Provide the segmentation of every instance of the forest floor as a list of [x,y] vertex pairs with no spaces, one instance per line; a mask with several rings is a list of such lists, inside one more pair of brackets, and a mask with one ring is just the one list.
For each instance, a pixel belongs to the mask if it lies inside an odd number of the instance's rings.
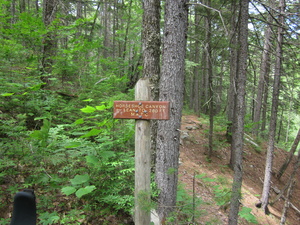
[[[219,143],[213,154],[211,162],[208,162],[207,157],[205,153],[208,145],[208,125],[204,123],[197,117],[192,115],[183,116],[181,131],[184,134],[182,140],[180,154],[180,161],[179,176],[180,182],[184,184],[186,190],[192,194],[194,188],[194,195],[202,199],[207,204],[202,204],[198,206],[200,210],[204,212],[197,221],[197,224],[227,224],[229,211],[228,206],[218,206],[215,201],[214,188],[202,179],[198,178],[194,179],[195,175],[202,175],[213,180],[217,185],[227,180],[230,189],[233,178],[233,172],[228,166],[230,158],[230,145],[226,142],[225,131],[214,134],[215,143]],[[253,144],[246,142],[244,147],[243,162],[244,176],[243,174],[242,197],[242,205],[252,209],[251,213],[256,217],[258,224],[265,225],[274,225],[280,224],[280,219],[285,200],[281,199],[271,206],[269,205],[270,215],[265,215],[262,209],[256,208],[255,204],[258,203],[262,192],[263,184],[267,143],[262,143],[261,151],[255,150]],[[275,190],[281,190],[288,181],[295,158],[279,181],[273,177],[272,180],[272,188],[270,198],[271,202],[276,196]],[[289,153],[279,148],[275,148],[273,172],[277,172]],[[297,182],[292,195],[291,202],[300,210],[300,174],[298,173],[296,178]],[[291,207],[288,209],[287,224],[294,225],[300,224],[300,214]],[[238,224],[252,224],[241,218]]]
[[[207,160],[206,152],[208,144],[208,127],[207,120],[202,119],[192,115],[184,115],[182,119],[179,177],[179,183],[182,185],[189,196],[195,196],[203,202],[197,205],[196,211],[201,213],[200,217],[195,217],[195,224],[208,225],[223,225],[228,223],[229,204],[218,205],[216,197],[216,184],[221,187],[221,194],[225,194],[230,191],[233,178],[233,172],[228,166],[230,158],[230,144],[226,142],[225,130],[218,127],[214,130],[221,130],[214,133],[214,152],[211,161]],[[245,142],[243,158],[243,166],[244,170],[242,192],[242,205],[252,209],[251,213],[256,217],[258,224],[265,225],[276,225],[280,224],[280,219],[285,200],[281,199],[273,205],[269,207],[271,214],[266,216],[262,210],[255,207],[259,200],[262,191],[264,175],[267,141],[259,143],[261,149],[259,149],[249,142]],[[272,180],[272,187],[270,199],[272,201],[276,196],[275,190],[281,190],[289,180],[293,165],[295,161],[296,156],[285,173],[279,181],[273,177]],[[288,152],[275,147],[273,170],[276,173],[288,155]],[[296,179],[297,183],[292,194],[291,203],[298,209],[300,209],[300,174],[298,173]],[[300,213],[291,207],[288,209],[287,224],[292,225],[296,225],[300,224]],[[6,202],[11,207],[2,207],[0,201],[0,218],[9,218],[12,208],[11,200]],[[112,217],[111,220],[106,218],[106,221],[110,221],[109,224],[124,224],[125,219],[131,221],[126,216],[118,215],[119,218]],[[253,224],[243,219],[239,219],[239,225]],[[92,222],[81,223],[83,224],[99,224],[100,218],[97,218],[98,223]],[[2,188],[6,188],[10,183],[6,183]],[[225,203],[228,196],[224,195]],[[183,222],[182,224],[193,224]],[[5,212],[1,210],[6,208]],[[128,222],[127,224],[132,224],[132,222]],[[8,194],[8,198],[12,197]]]

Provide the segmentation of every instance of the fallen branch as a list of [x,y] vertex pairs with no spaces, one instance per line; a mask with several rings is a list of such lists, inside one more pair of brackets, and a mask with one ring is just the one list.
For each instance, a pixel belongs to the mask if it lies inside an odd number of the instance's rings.
[[[300,211],[293,203],[289,202],[291,207],[299,214],[300,214]],[[278,193],[279,195],[280,191],[278,188],[272,186],[271,187],[277,195]],[[287,198],[283,195],[280,197],[283,198],[285,200],[287,200]]]
[[[290,202],[290,206],[300,215],[300,211],[294,204]],[[278,195],[280,193],[280,189],[271,185],[271,187],[276,194]],[[256,207],[260,208],[260,204],[261,204],[260,202],[256,204]],[[284,200],[288,199],[283,195],[280,197],[283,198]],[[262,178],[259,178],[259,179],[263,184],[263,182]]]
[[257,148],[261,148],[260,147],[257,143],[255,143],[251,137],[252,136],[247,135],[249,134],[244,133],[245,137],[245,140],[253,145]]

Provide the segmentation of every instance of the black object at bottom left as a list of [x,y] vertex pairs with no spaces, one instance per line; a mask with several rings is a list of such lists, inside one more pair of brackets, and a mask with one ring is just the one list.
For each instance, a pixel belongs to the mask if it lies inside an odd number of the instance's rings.
[[30,189],[26,189],[22,191],[17,193],[14,198],[13,212],[11,221],[10,225],[36,225],[36,217],[37,219],[36,212],[36,201],[35,197],[34,190]]

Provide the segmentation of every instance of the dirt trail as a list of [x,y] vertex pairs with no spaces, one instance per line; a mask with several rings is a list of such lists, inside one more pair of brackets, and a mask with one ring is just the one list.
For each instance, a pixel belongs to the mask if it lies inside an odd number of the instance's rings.
[[[227,167],[230,157],[230,145],[226,143],[225,132],[214,133],[214,139],[218,144],[215,148],[214,154],[210,163],[206,158],[205,152],[208,145],[208,141],[207,134],[208,126],[195,116],[183,116],[181,131],[182,138],[181,142],[180,159],[179,178],[189,192],[192,193],[194,175],[205,174],[205,177],[211,178],[216,181],[214,184],[226,186],[231,188],[232,176],[232,170]],[[243,162],[244,174],[243,176],[242,205],[252,209],[251,213],[256,216],[256,218],[261,225],[276,225],[280,223],[281,212],[285,201],[281,199],[270,208],[271,214],[268,216],[264,214],[262,210],[255,207],[255,205],[259,200],[262,191],[266,151],[266,146],[262,147],[261,152],[255,150],[254,145],[246,141],[244,149]],[[213,184],[203,181],[203,179],[196,178],[194,187],[196,196],[201,197],[203,201],[208,204],[201,204],[200,209],[207,211],[198,222],[200,224],[227,224],[229,210],[227,205],[219,207],[214,200]],[[273,169],[275,173],[282,164],[288,153],[276,147],[275,152]],[[292,166],[291,164],[284,176],[278,182],[274,177],[272,180],[272,187],[276,189],[282,189],[288,180]],[[300,224],[300,215],[293,209],[289,207],[288,214],[288,220],[286,224],[295,225]],[[300,210],[300,184],[298,182],[295,187],[293,192],[292,203]],[[238,224],[252,224],[242,219]],[[271,194],[271,201],[276,195],[274,190],[272,189]],[[300,180],[300,174],[298,174],[298,181]]]

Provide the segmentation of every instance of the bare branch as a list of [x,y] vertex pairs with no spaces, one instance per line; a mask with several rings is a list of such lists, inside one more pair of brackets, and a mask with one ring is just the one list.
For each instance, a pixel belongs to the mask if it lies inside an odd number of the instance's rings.
[[221,19],[223,26],[225,30],[226,36],[228,36],[228,32],[226,27],[225,24],[224,20],[222,16],[221,11],[206,5],[200,2],[201,3],[186,3],[189,5],[200,5],[211,10],[214,10],[212,11],[218,12],[219,15]]

